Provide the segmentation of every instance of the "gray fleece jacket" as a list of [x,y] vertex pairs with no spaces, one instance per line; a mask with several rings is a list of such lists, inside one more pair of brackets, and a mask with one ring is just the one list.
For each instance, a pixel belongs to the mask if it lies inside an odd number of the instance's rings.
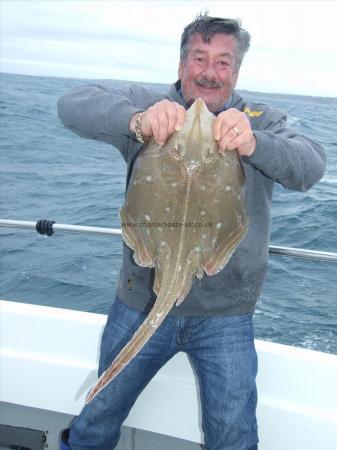
[[[246,177],[246,203],[249,220],[248,233],[235,251],[226,267],[219,273],[213,276],[194,280],[191,290],[181,305],[172,309],[171,314],[177,314],[193,316],[207,315],[228,315],[253,313],[266,274],[270,228],[270,215],[273,184],[278,182],[288,189],[306,191],[323,176],[325,165],[325,153],[321,146],[286,125],[286,115],[282,112],[264,105],[245,101],[234,91],[229,107],[243,111],[247,114],[257,141],[256,149],[251,157],[241,157]],[[140,85],[127,85],[122,90],[97,84],[75,89],[60,98],[58,104],[59,116],[65,127],[86,138],[105,141],[118,149],[127,163],[127,188],[135,158],[142,147],[128,128],[132,115],[165,98],[187,106],[178,92],[180,86],[178,81],[166,94],[148,89]],[[124,302],[130,306],[140,310],[149,310],[156,299],[152,289],[154,276],[153,269],[139,267],[134,262],[131,250],[124,244],[123,253],[123,261],[116,294]]]

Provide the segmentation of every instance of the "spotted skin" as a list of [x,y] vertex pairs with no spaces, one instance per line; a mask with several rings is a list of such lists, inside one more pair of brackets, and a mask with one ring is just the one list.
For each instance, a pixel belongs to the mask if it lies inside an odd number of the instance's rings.
[[125,243],[134,251],[134,260],[138,265],[155,269],[154,291],[157,295],[156,301],[147,318],[91,390],[87,399],[87,404],[124,368],[146,343],[157,329],[173,306],[181,303],[187,295],[195,277],[201,278],[204,274],[213,275],[223,269],[245,234],[248,226],[244,192],[245,180],[238,154],[234,151],[219,153],[217,144],[213,137],[214,114],[210,113],[202,99],[197,99],[187,112],[185,125],[182,130],[174,133],[163,147],[156,144],[153,140],[143,149],[134,166],[124,206],[120,209],[120,217],[123,224],[122,230]]

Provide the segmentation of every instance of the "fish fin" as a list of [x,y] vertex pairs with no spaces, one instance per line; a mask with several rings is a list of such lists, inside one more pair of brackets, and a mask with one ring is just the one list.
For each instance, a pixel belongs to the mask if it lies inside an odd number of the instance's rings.
[[243,238],[248,228],[247,222],[244,227],[239,227],[227,237],[226,241],[221,245],[220,245],[213,250],[208,258],[203,258],[202,265],[207,275],[211,276],[216,274],[222,270],[226,265],[237,247]]
[[123,238],[128,247],[135,251],[133,256],[135,261],[139,266],[146,267],[154,267],[154,254],[152,250],[153,246],[149,244],[149,240],[148,236],[144,233],[142,228],[139,228],[138,224],[133,222],[130,217],[126,213],[124,208],[120,208],[119,214],[122,224],[122,232]]

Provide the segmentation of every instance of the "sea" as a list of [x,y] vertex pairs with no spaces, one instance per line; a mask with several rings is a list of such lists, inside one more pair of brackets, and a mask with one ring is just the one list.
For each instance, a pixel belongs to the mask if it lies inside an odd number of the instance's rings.
[[[118,210],[123,203],[126,171],[125,164],[117,149],[106,143],[84,139],[64,128],[57,115],[57,99],[75,86],[97,83],[120,86],[127,82],[116,80],[92,80],[31,76],[2,73],[0,77],[1,197],[0,218],[5,219],[36,221],[40,219],[54,220],[59,223],[119,228]],[[1,248],[1,299],[106,314],[114,298],[116,284],[120,268],[122,243],[121,238],[58,232],[51,237],[42,236],[32,230],[0,228]],[[276,184],[273,197],[271,243],[273,245],[337,252],[337,99],[240,91],[245,99],[264,103],[287,112],[289,125],[323,145],[327,153],[328,164],[324,178],[306,193],[290,191]],[[255,312],[256,338],[337,354],[337,263],[282,256],[270,256],[268,275]],[[168,85],[144,83],[151,88],[164,91]]]

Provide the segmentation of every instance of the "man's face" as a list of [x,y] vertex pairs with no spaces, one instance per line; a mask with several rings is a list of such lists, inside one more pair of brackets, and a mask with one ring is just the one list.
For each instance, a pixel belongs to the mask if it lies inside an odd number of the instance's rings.
[[231,95],[236,83],[238,75],[238,69],[236,69],[236,41],[233,36],[219,33],[214,35],[209,43],[204,43],[200,33],[198,33],[191,37],[188,53],[184,61],[180,62],[178,74],[181,81],[182,92],[185,99],[188,103],[192,102],[199,97],[203,98],[208,108],[211,112],[215,112],[221,108]]

